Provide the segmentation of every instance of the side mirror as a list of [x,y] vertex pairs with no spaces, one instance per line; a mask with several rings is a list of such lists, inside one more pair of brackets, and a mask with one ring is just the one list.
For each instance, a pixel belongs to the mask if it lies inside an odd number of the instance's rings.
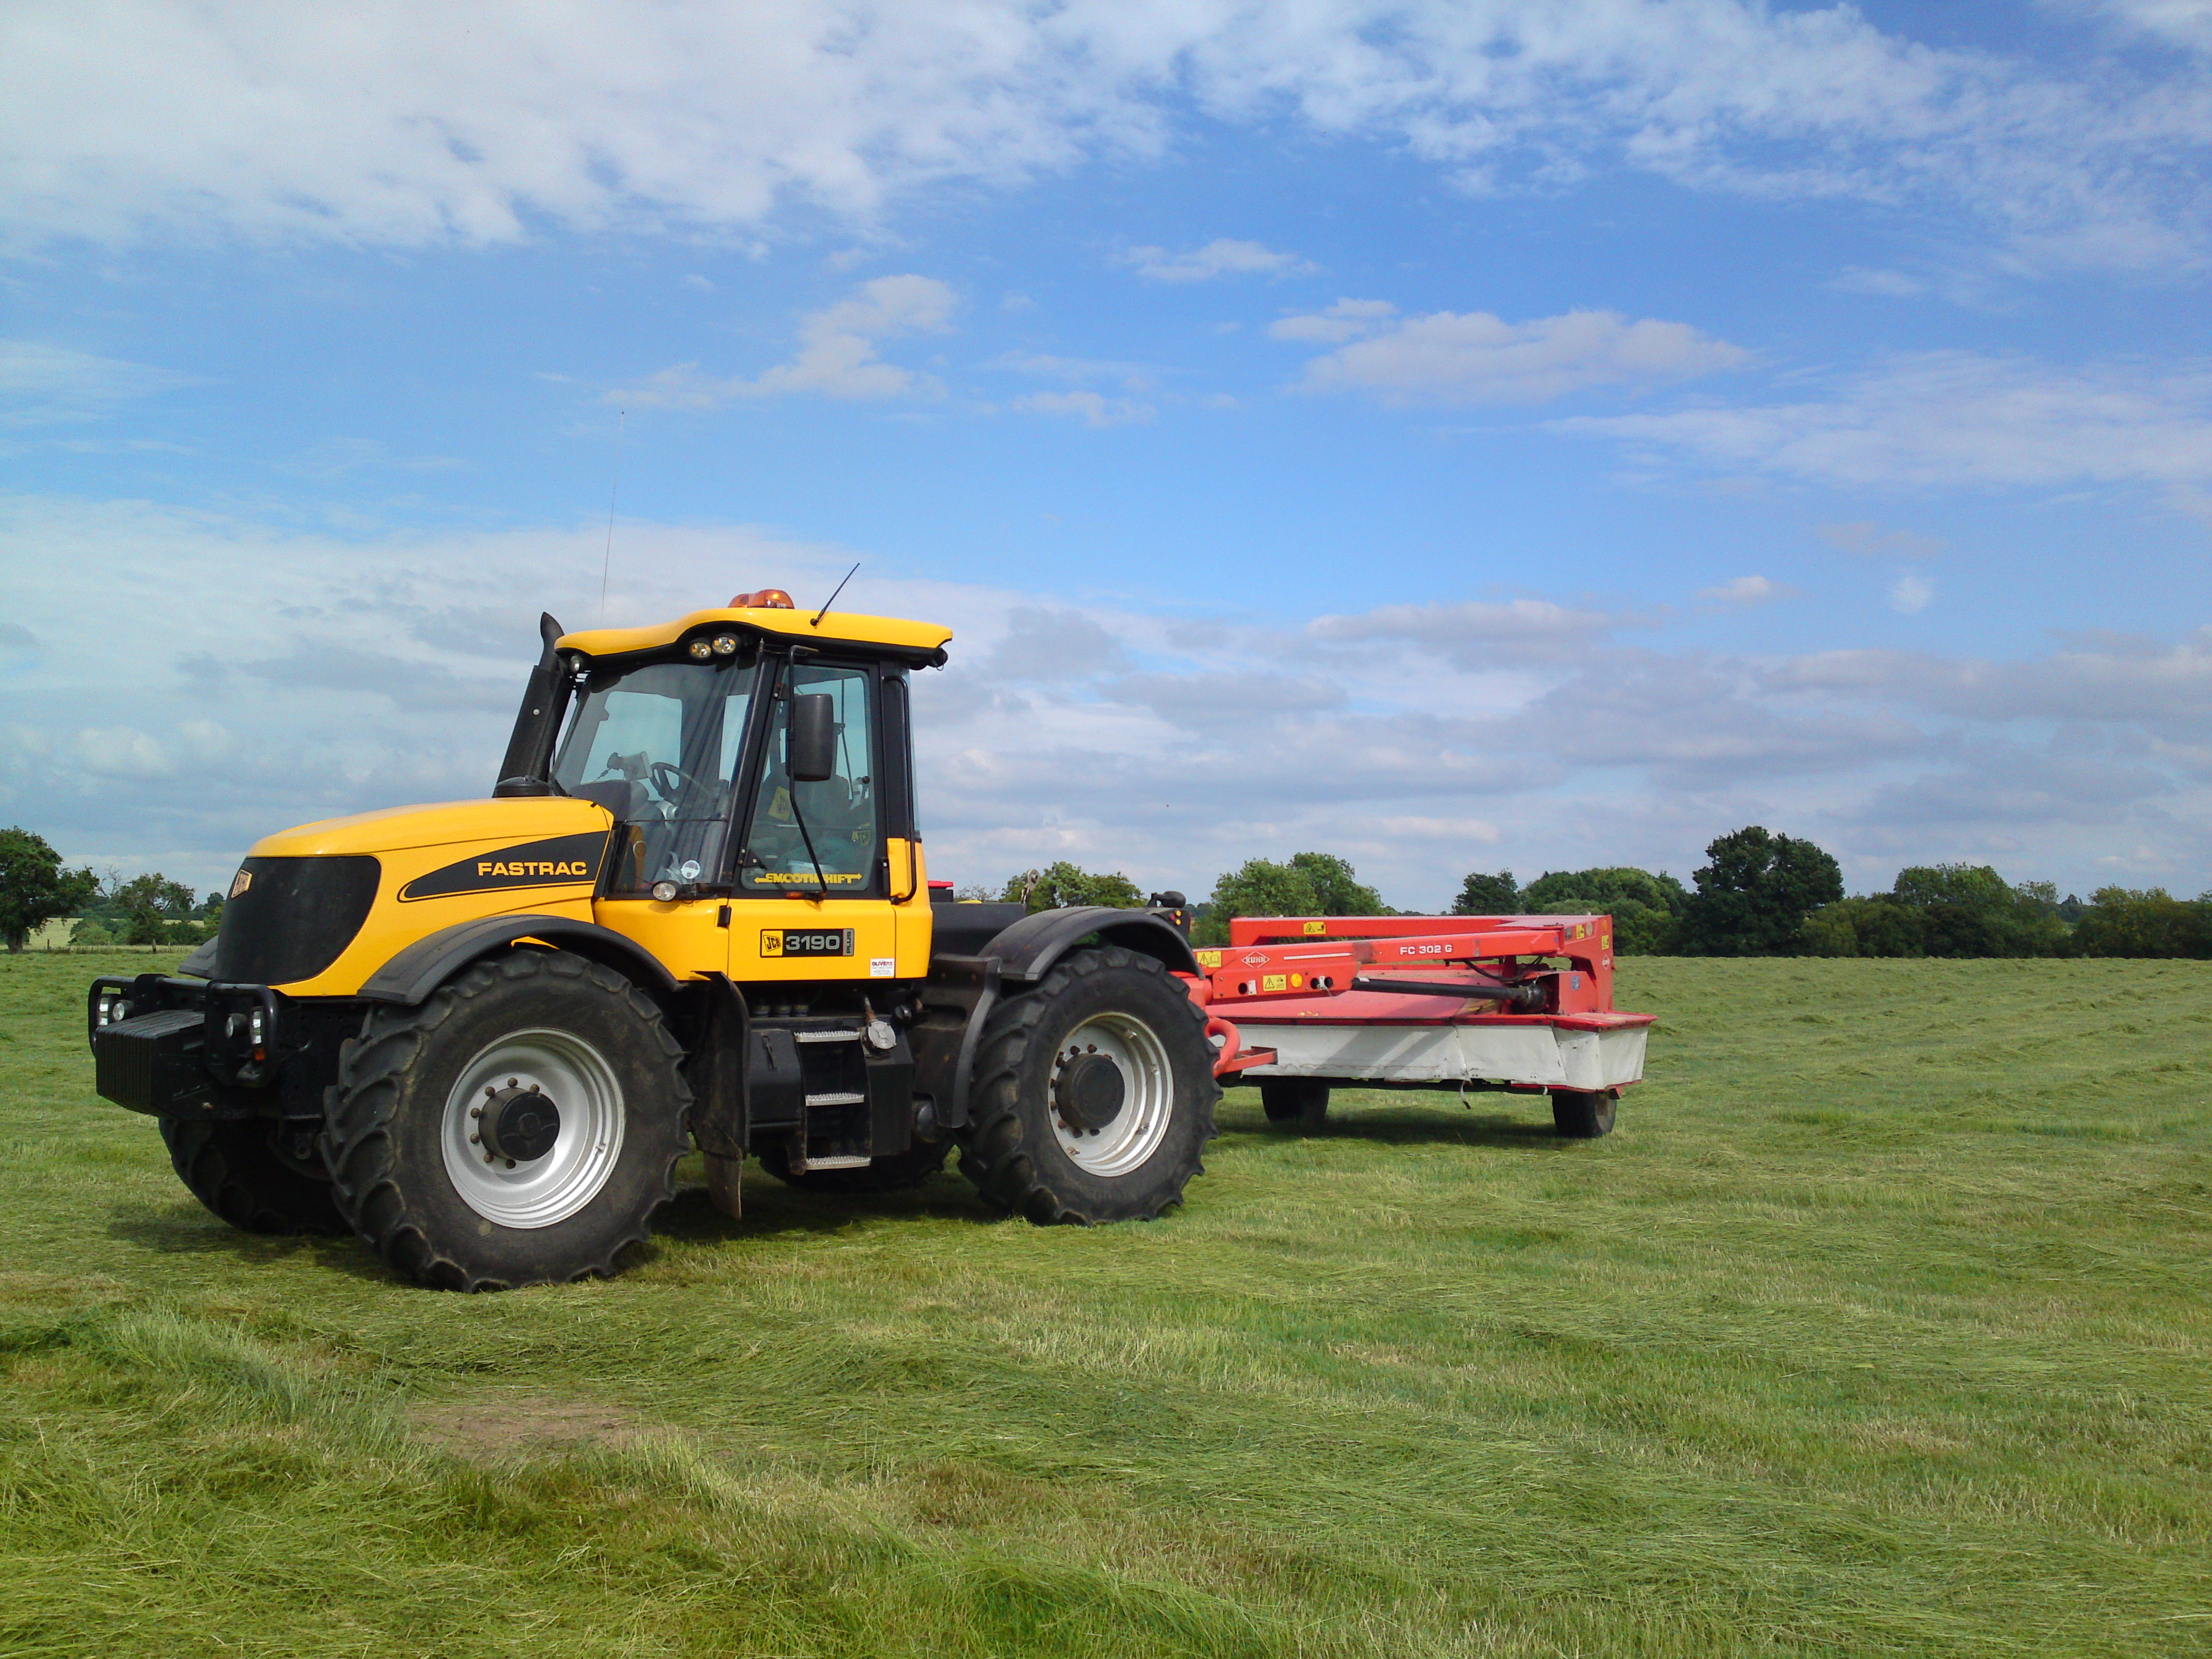
[[836,699],[828,693],[797,694],[792,697],[787,732],[787,769],[789,777],[795,782],[819,782],[835,776],[839,727],[836,717]]

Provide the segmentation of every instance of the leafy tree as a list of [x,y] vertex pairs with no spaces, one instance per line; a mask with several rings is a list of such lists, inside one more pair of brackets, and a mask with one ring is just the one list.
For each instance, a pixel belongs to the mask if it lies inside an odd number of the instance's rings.
[[1255,858],[1218,878],[1209,901],[1197,913],[1193,933],[1196,943],[1218,945],[1227,942],[1229,921],[1238,916],[1372,915],[1394,914],[1374,889],[1358,882],[1353,866],[1340,857],[1322,853],[1297,853],[1285,863]]
[[2008,884],[1989,866],[1941,865],[1910,867],[1899,872],[1889,893],[1843,900],[1820,908],[1807,918],[1801,937],[1801,947],[1816,955],[1869,957],[2019,957],[2057,955],[2069,944],[2054,888],[2048,883]]
[[1921,911],[1897,902],[1892,895],[1846,897],[1817,908],[1807,916],[1800,932],[1800,947],[1808,955],[1838,957],[1916,957],[1926,955],[1925,917]]
[[1666,955],[1677,949],[1682,915],[1691,896],[1678,879],[1667,873],[1656,874],[1632,866],[1611,866],[1575,872],[1546,872],[1522,891],[1522,906],[1526,914],[1605,914],[1613,917],[1616,955]]
[[2212,893],[2202,894],[2195,902],[2175,899],[2163,889],[2134,890],[2110,887],[2098,890],[2075,926],[2071,941],[2075,951],[2084,956],[2137,957],[2212,957]]
[[1840,867],[1834,857],[1808,841],[1778,835],[1755,824],[1716,839],[1706,848],[1710,863],[1695,872],[1696,891],[1689,899],[1682,921],[1680,946],[1690,954],[1722,956],[1784,954],[1796,947],[1802,924],[1813,911],[1844,896]]
[[1127,877],[1120,873],[1092,873],[1063,860],[1041,871],[1032,869],[1010,879],[1000,895],[1001,902],[1024,903],[1031,912],[1063,907],[1092,905],[1118,908],[1142,908],[1146,897]]
[[1462,915],[1509,915],[1519,913],[1520,892],[1510,869],[1492,874],[1474,871],[1464,877],[1461,892],[1450,908],[1450,914]]
[[1377,890],[1358,882],[1353,867],[1346,860],[1322,852],[1300,852],[1291,856],[1290,867],[1304,874],[1313,890],[1318,910],[1308,913],[1339,916],[1385,915],[1395,912],[1381,900]]
[[1237,916],[1311,915],[1322,914],[1320,900],[1306,872],[1291,865],[1255,858],[1219,877],[1194,933],[1198,943],[1218,945],[1227,943],[1229,921]]
[[68,915],[81,907],[96,891],[97,879],[89,870],[66,871],[58,853],[40,836],[19,826],[0,830],[0,933],[10,954],[22,951],[30,933],[53,918]]
[[198,928],[189,928],[189,939],[177,924],[189,924],[197,902],[190,887],[155,872],[146,872],[114,886],[109,896],[111,913],[126,924],[123,934],[125,943],[155,945],[196,942],[200,936]]
[[1892,893],[1896,902],[1922,913],[1924,954],[1934,957],[2028,957],[2056,954],[2067,945],[2067,930],[2058,919],[2055,890],[2047,884],[2025,884],[2016,888],[2006,883],[1992,867],[1957,864],[1910,867],[1898,873]]

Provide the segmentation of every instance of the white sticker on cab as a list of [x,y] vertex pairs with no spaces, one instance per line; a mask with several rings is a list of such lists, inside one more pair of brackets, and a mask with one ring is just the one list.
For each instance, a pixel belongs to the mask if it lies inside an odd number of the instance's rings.
[[870,976],[878,978],[896,976],[896,958],[876,957],[870,959]]

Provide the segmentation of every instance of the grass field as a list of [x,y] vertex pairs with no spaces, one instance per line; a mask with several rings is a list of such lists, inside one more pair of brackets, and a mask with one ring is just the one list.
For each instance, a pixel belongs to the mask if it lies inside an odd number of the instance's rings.
[[82,1035],[82,988],[101,958],[0,957],[0,1654],[29,1655],[1419,1655],[2212,1652],[2212,963],[1629,961],[1621,1001],[1659,1012],[1649,1073],[1607,1141],[1558,1142],[1541,1104],[1403,1095],[1341,1098],[1325,1132],[1286,1139],[1237,1091],[1186,1209],[1150,1226],[1048,1231],[994,1218],[953,1175],[896,1200],[804,1201],[756,1177],[739,1224],[686,1191],[651,1256],[616,1282],[468,1298],[401,1287],[351,1243],[258,1240],[228,1231],[175,1183],[151,1124],[95,1101]]

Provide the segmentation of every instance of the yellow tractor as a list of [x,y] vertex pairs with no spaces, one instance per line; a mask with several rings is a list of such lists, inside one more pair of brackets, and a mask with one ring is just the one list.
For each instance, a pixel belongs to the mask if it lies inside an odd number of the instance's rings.
[[957,1144],[963,1170],[993,1203],[1043,1224],[1150,1218],[1178,1201],[1214,1128],[1218,1066],[1177,895],[1149,911],[933,902],[915,812],[908,677],[945,661],[949,629],[912,621],[799,610],[769,589],[659,627],[565,633],[550,618],[491,799],[381,811],[301,826],[258,842],[232,881],[218,936],[169,975],[98,980],[87,1013],[100,1095],[156,1118],[178,1176],[216,1215],[251,1232],[354,1232],[418,1282],[471,1291],[613,1273],[673,1191],[678,1162],[696,1146],[716,1202],[734,1215],[744,1157],[800,1188],[882,1190],[927,1179]]

